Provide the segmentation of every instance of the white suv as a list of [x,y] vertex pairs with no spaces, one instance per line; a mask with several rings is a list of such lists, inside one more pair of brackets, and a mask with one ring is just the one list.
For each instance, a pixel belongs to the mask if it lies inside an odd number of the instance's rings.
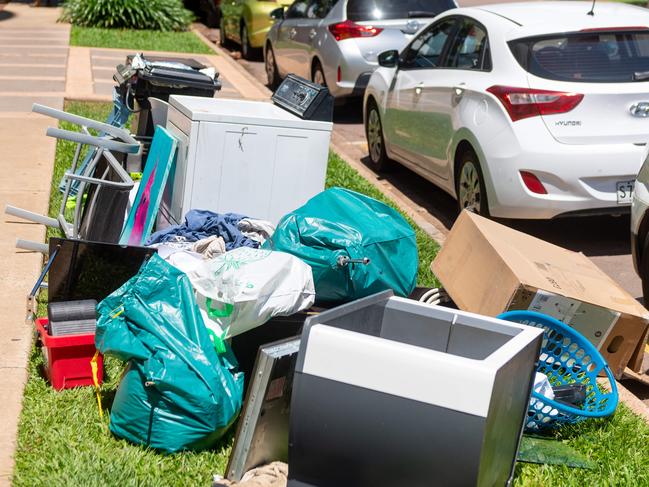
[[371,161],[380,170],[393,159],[422,175],[457,198],[460,207],[503,218],[552,218],[560,215],[628,213],[633,182],[640,168],[644,146],[649,138],[649,36],[649,10],[617,3],[597,3],[591,16],[591,2],[534,2],[453,9],[439,16],[400,53],[391,50],[378,56],[381,67],[372,75],[364,98],[365,122]]

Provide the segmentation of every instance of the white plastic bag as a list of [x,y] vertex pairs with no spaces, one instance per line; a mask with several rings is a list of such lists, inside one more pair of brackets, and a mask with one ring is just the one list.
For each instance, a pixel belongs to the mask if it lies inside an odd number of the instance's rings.
[[187,273],[196,292],[197,302],[207,320],[206,325],[222,338],[229,338],[261,325],[275,316],[287,316],[308,308],[313,305],[315,298],[315,291],[312,271],[309,265],[287,253],[242,247],[208,260],[204,260],[195,270]]

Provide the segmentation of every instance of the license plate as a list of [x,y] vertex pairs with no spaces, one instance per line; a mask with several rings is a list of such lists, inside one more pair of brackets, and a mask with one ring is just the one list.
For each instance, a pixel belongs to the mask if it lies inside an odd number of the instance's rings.
[[616,183],[617,191],[617,204],[630,204],[632,200],[632,196],[635,182],[633,179],[629,181],[620,181]]

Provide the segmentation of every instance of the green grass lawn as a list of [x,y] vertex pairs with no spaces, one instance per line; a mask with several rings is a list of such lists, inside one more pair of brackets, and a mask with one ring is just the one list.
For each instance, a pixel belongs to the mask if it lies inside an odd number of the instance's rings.
[[[210,485],[213,473],[223,473],[232,441],[232,434],[226,437],[217,449],[205,452],[165,455],[113,438],[108,429],[108,416],[112,398],[119,381],[123,365],[115,359],[106,359],[106,380],[102,389],[104,418],[100,420],[93,390],[88,388],[54,392],[42,377],[42,353],[34,346],[29,363],[29,379],[26,387],[19,431],[14,487],[71,485],[78,486],[179,486]],[[592,460],[597,465],[593,470],[572,469],[565,467],[518,464],[514,485],[540,487],[627,485],[632,486],[649,485],[649,427],[622,405],[611,420],[592,421],[576,427],[565,428],[555,436]],[[341,186],[361,192],[395,206],[335,154],[330,154],[327,186]],[[436,281],[427,267],[439,248],[429,236],[415,227],[420,253],[419,285],[432,285]],[[60,141],[57,146],[50,210],[50,216],[57,212],[60,202],[57,184],[73,154],[73,144]],[[66,110],[103,121],[110,109],[110,104],[67,103]],[[64,122],[63,128],[73,128]]]
[[140,30],[118,29],[95,28],[72,26],[70,37],[70,45],[75,46],[106,48],[121,48],[136,51],[164,51],[203,54],[217,54],[206,45],[192,32],[163,32],[151,30]]

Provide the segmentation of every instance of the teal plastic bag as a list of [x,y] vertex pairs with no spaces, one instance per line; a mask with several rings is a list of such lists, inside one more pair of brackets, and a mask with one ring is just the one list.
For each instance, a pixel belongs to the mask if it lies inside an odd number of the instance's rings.
[[155,254],[141,267],[140,272],[98,305],[98,320],[95,341],[98,350],[128,362],[128,367],[121,381],[111,408],[110,430],[118,437],[170,453],[182,450],[200,450],[211,447],[228,429],[241,409],[243,389],[243,374],[235,371],[238,366],[230,348],[221,354],[217,354],[199,311],[189,279],[186,275]]
[[273,236],[264,246],[279,251],[287,252],[300,258],[312,267],[314,277],[317,301],[330,303],[350,301],[391,288],[397,295],[407,296],[415,289],[418,266],[418,253],[414,230],[398,212],[383,203],[359,193],[340,188],[332,188],[315,196],[303,206],[282,218]]

